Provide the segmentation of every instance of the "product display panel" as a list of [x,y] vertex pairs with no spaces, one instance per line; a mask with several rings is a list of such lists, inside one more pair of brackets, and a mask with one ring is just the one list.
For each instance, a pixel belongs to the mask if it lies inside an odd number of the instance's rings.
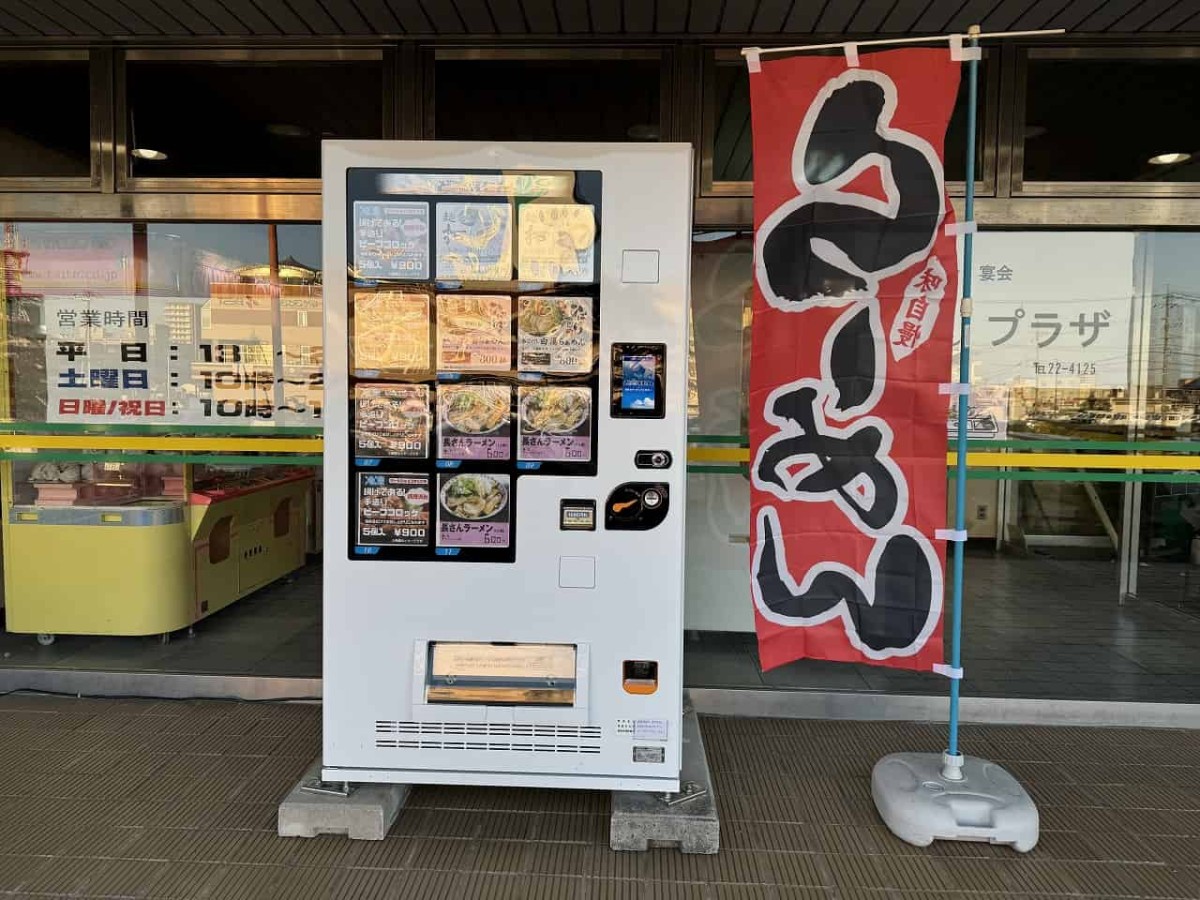
[[517,524],[513,515],[523,476],[596,475],[599,311],[598,258],[604,181],[599,171],[535,171],[516,173],[485,169],[365,168],[347,171],[349,354],[354,413],[349,423],[354,456],[348,499],[359,524],[349,535],[350,558],[514,562]]
[[326,346],[345,348],[329,354],[326,376],[325,529],[345,536],[342,550],[325,563],[324,775],[330,780],[677,790],[682,718],[683,523],[685,487],[691,151],[686,145],[477,144],[446,142],[328,142],[325,146],[325,259],[326,283]]

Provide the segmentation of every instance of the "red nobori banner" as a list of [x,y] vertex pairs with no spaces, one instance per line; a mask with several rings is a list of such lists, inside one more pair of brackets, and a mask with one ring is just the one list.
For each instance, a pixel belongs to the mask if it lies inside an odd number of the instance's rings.
[[762,669],[807,657],[927,670],[943,659],[941,633],[946,546],[934,534],[946,524],[946,397],[938,388],[950,378],[958,274],[955,238],[946,232],[954,217],[944,187],[944,136],[957,96],[959,66],[945,49],[905,49],[867,55],[853,68],[844,57],[802,57],[765,61],[750,75],[754,153],[756,261],[750,396],[752,511],[751,574]]

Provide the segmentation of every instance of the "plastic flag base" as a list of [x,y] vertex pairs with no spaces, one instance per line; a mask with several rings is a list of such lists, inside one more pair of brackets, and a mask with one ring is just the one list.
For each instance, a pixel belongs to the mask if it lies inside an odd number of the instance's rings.
[[977,841],[1013,846],[1019,853],[1033,850],[1039,838],[1039,815],[1031,797],[1012,775],[996,764],[978,758],[913,752],[887,755],[877,763],[872,774],[872,794],[878,812],[889,829],[900,839],[917,846],[928,846],[935,840]]

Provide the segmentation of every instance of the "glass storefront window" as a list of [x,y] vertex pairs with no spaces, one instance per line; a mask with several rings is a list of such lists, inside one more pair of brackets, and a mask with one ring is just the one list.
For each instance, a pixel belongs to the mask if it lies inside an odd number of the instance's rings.
[[[1200,485],[1181,453],[1179,472],[1145,485],[1117,470],[1088,467],[1100,455],[1124,455],[1141,442],[1190,441],[1196,359],[1200,359],[1200,318],[1193,324],[1190,298],[1200,287],[1191,271],[1200,238],[1192,233],[981,232],[974,247],[973,423],[976,450],[1006,453],[1010,470],[972,468],[966,495],[968,537],[964,650],[976,696],[1087,699],[1148,699],[1161,688],[1176,699],[1192,699],[1195,684],[1168,684],[1174,664],[1155,654],[1156,642],[1175,642],[1181,654],[1189,643],[1171,636],[1182,627],[1176,610],[1200,612]],[[748,584],[750,487],[744,465],[726,462],[689,465],[687,582],[685,674],[689,686],[943,693],[946,684],[933,675],[806,660],[764,674],[758,661]],[[692,297],[698,413],[691,423],[693,452],[746,446],[748,313],[744,312],[752,281],[752,242],[746,233],[710,231],[694,235]],[[1079,460],[1074,468],[1023,465],[1027,451],[1040,451]],[[1023,654],[1037,665],[1015,672],[1010,661]]]
[[119,461],[46,461],[20,460],[12,464],[14,506],[37,508],[123,506],[131,504],[162,503],[178,503],[184,500],[184,477],[182,465],[169,463],[127,463]]
[[89,64],[86,58],[60,60],[0,59],[0,84],[11,86],[22,85],[25,93],[12,90],[0,110],[0,177],[34,178],[89,177],[91,173],[90,145],[91,141]]
[[[718,56],[713,63],[705,103],[705,121],[704,151],[711,154],[711,184],[704,186],[723,185],[748,185],[753,182],[753,171],[749,77],[745,62]],[[965,177],[967,86],[965,78],[960,83],[958,99],[947,131],[945,147],[946,180],[962,182]],[[980,123],[986,123],[989,112],[987,105],[986,62],[980,67]],[[977,143],[977,179],[984,180],[984,140]]]
[[8,304],[8,415],[21,424],[173,426],[185,431],[196,426],[320,428],[323,361],[320,229],[317,225],[166,223],[7,223],[3,226],[4,290]]
[[992,434],[976,433],[976,438],[1009,439],[1070,438],[1095,441],[1126,439],[1135,420],[1137,396],[1130,379],[1130,358],[1136,347],[1139,305],[1135,300],[1138,236],[1129,232],[1096,233],[984,232],[975,241],[973,284],[972,386],[978,412],[989,415]]
[[320,141],[327,139],[365,139],[383,137],[383,66],[379,60],[293,61],[202,60],[147,58],[132,53],[125,70],[130,175],[136,178],[253,178],[257,179],[320,178]]
[[661,139],[660,60],[655,53],[645,58],[603,59],[437,59],[435,66],[434,136],[439,140],[578,141],[651,141]]
[[[1154,56],[1121,56],[1120,51],[1071,53],[1069,57],[1062,51],[1031,51],[1026,78],[1023,177],[1026,182],[1189,182],[1200,181],[1200,105],[1193,86],[1200,71],[1200,58],[1168,55],[1156,50]],[[1111,126],[1111,110],[1121,110],[1120,127]]]
[[1139,435],[1152,440],[1200,440],[1200,326],[1200,274],[1195,263],[1200,247],[1200,235],[1193,233],[1156,233],[1143,235],[1140,241],[1146,284],[1148,326],[1145,332],[1145,417],[1137,423]]

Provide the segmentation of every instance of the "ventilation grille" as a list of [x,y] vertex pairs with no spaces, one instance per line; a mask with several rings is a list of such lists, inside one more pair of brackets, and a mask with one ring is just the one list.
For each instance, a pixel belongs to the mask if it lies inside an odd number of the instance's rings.
[[412,722],[377,720],[375,724],[376,747],[386,749],[494,751],[542,753],[599,754],[601,731],[600,726],[582,726],[542,724],[428,722]]

